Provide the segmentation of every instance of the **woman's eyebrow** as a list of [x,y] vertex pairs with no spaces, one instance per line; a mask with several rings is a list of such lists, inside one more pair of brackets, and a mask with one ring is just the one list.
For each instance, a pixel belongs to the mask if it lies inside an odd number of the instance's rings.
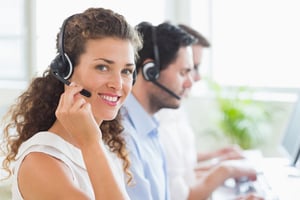
[[95,61],[100,60],[101,60],[110,64],[113,64],[115,62],[113,61],[108,59],[102,58],[96,58]]
[[[94,59],[96,60],[94,61],[101,60],[109,64],[113,64],[116,63],[112,60],[111,60],[104,58],[96,58],[98,59]],[[135,65],[135,63],[127,63],[126,66],[131,66]]]

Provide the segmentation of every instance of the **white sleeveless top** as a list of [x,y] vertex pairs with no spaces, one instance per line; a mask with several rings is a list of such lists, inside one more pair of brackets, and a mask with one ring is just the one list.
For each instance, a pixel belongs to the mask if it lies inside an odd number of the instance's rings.
[[[74,184],[88,195],[90,199],[94,199],[94,195],[93,190],[84,162],[80,149],[67,142],[63,139],[57,135],[49,132],[39,132],[21,145],[18,152],[14,168],[14,172],[12,182],[12,200],[24,200],[19,190],[18,185],[18,179],[17,179],[19,168],[25,156],[32,152],[41,152],[47,154],[56,158],[64,162],[68,166],[71,171],[73,178]],[[125,187],[124,174],[121,162],[117,155],[109,151],[108,147],[105,144],[105,152],[114,175],[122,191],[125,195],[127,200],[129,199]]]

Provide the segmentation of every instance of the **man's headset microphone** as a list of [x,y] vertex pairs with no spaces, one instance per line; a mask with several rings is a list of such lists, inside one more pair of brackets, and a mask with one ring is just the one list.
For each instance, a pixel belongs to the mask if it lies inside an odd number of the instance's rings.
[[145,80],[150,81],[157,86],[169,94],[173,97],[179,100],[181,99],[179,96],[169,89],[157,81],[158,77],[159,79],[160,69],[160,65],[159,52],[157,42],[156,31],[156,27],[155,27],[151,25],[152,34],[151,32],[153,45],[154,57],[154,61],[149,62],[145,63],[142,67],[142,73],[145,79]]
[[[50,66],[50,73],[60,81],[67,85],[70,85],[70,81],[68,79],[72,76],[74,68],[72,63],[69,57],[64,51],[64,37],[66,26],[68,22],[74,15],[73,15],[64,20],[58,38],[58,54],[55,58],[51,63]],[[91,92],[83,88],[79,93],[86,97],[91,97]],[[135,82],[137,73],[136,70],[133,73],[133,85]]]

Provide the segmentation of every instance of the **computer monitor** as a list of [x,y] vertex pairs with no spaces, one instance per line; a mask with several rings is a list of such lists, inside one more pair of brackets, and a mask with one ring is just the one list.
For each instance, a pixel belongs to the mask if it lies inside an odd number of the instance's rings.
[[299,158],[300,152],[300,93],[299,91],[297,99],[295,103],[291,114],[281,142],[281,145],[283,149],[287,154],[287,155],[290,160],[292,166],[295,166]]
[[291,162],[292,166],[296,166],[297,163],[299,159],[300,153],[300,147],[296,155],[296,156],[292,162],[292,164]]

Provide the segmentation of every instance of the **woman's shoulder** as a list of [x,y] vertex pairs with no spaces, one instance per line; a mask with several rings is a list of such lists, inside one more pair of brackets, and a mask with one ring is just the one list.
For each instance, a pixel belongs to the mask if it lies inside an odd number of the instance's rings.
[[71,160],[76,163],[84,167],[83,163],[80,150],[71,144],[69,143],[59,136],[53,133],[46,131],[41,131],[43,132],[39,132],[30,138],[26,141],[20,146],[18,154],[16,158],[18,161],[18,159],[22,160],[25,156],[32,152],[39,152],[44,153],[62,160]]
[[47,147],[51,147],[55,149],[63,149],[67,146],[72,145],[68,143],[59,136],[53,133],[46,131],[41,131],[43,132],[39,132],[34,135],[22,144],[19,149],[19,154],[27,150],[32,148],[37,149],[42,148],[40,149]]

